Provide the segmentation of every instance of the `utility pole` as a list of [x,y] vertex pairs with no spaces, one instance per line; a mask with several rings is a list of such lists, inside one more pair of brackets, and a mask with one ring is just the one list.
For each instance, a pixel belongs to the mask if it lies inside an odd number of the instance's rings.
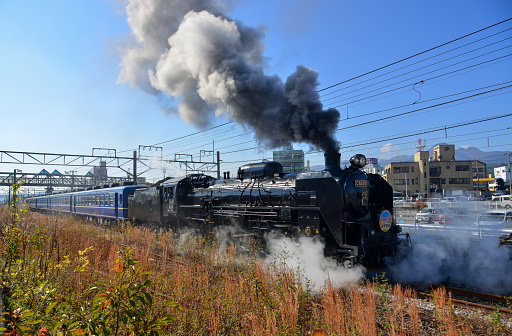
[[512,155],[508,149],[506,156],[507,154],[508,160],[508,175],[509,191],[509,195],[511,195],[512,193],[512,189],[511,172],[511,167],[510,156]]
[[220,153],[221,152],[217,151],[217,180],[220,180]]
[[137,185],[137,151],[133,151],[133,181],[134,185]]
[[405,172],[405,190],[406,194],[405,201],[407,201],[408,197],[408,185],[407,172]]

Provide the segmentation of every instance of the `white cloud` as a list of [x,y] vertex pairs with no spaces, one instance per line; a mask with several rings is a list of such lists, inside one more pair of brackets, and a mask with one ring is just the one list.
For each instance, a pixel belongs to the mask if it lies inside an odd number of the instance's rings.
[[390,143],[383,145],[380,149],[381,153],[387,153],[396,152],[400,149],[398,147],[393,145]]

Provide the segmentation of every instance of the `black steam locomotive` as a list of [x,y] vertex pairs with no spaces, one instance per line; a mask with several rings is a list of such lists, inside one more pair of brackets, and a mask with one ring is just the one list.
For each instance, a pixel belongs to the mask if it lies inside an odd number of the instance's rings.
[[339,153],[325,154],[325,171],[296,174],[284,174],[281,164],[274,162],[247,165],[240,167],[237,179],[217,180],[210,176],[199,174],[177,179],[171,179],[150,187],[135,190],[128,198],[128,217],[141,221],[158,223],[170,227],[180,227],[193,225],[208,231],[214,226],[235,224],[247,235],[262,236],[267,232],[278,231],[291,236],[305,235],[320,238],[326,243],[325,254],[335,258],[347,268],[357,263],[372,264],[382,263],[384,257],[395,255],[402,240],[399,236],[401,228],[393,222],[392,187],[378,175],[366,173],[361,169],[367,163],[364,155],[356,155],[350,159],[351,166],[341,170]]

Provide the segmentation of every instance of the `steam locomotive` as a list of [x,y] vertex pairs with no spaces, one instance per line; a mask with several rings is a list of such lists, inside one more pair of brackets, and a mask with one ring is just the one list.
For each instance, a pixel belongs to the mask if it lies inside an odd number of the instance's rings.
[[[325,171],[294,174],[284,174],[282,165],[276,162],[268,162],[246,165],[239,168],[237,179],[217,180],[208,175],[198,174],[162,181],[152,186],[130,186],[80,191],[59,196],[55,195],[35,197],[29,201],[30,208],[70,212],[74,214],[113,220],[127,219],[156,224],[177,229],[192,226],[205,231],[211,231],[215,226],[236,225],[243,234],[262,237],[268,232],[277,231],[293,237],[303,235],[322,239],[325,244],[325,255],[333,257],[347,268],[359,263],[370,264],[381,264],[386,257],[395,255],[404,239],[400,236],[401,229],[393,220],[393,194],[391,186],[379,175],[366,173],[361,169],[367,162],[363,154],[352,156],[349,168],[341,169],[339,153],[325,154]],[[60,201],[65,207],[51,205],[53,197],[66,197]]]

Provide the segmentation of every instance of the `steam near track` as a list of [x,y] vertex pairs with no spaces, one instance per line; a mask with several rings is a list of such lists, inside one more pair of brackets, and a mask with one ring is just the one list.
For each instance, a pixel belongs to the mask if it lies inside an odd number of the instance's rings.
[[269,248],[269,254],[265,261],[271,264],[284,264],[291,268],[300,271],[309,280],[314,288],[322,288],[328,278],[335,287],[345,287],[364,279],[366,269],[361,265],[356,265],[353,268],[347,269],[337,264],[335,260],[330,258],[326,258],[324,254],[324,245],[319,239],[311,239],[307,237],[301,237],[296,241],[286,237],[281,237],[271,234],[266,236],[266,241]]
[[444,236],[438,236],[430,234],[413,235],[413,248],[403,261],[390,267],[393,278],[402,283],[420,282],[437,284],[447,281],[452,284],[464,285],[482,291],[495,294],[512,295],[512,262],[510,258],[510,251],[506,246],[498,247],[498,239],[489,237],[482,240],[476,245],[471,234],[455,233]]
[[267,146],[278,147],[291,142],[307,143],[328,153],[335,152],[339,146],[334,136],[341,114],[335,109],[324,110],[316,90],[318,73],[300,64],[284,83],[277,75],[265,75],[266,61],[264,55],[264,27],[253,28],[228,18],[228,5],[219,1],[197,0],[152,1],[129,0],[126,10],[128,19],[136,44],[124,50],[118,82],[134,85],[146,92],[180,100],[177,110],[164,103],[166,111],[178,114],[186,122],[201,127],[207,126],[214,117],[223,115],[253,130],[258,140]]

